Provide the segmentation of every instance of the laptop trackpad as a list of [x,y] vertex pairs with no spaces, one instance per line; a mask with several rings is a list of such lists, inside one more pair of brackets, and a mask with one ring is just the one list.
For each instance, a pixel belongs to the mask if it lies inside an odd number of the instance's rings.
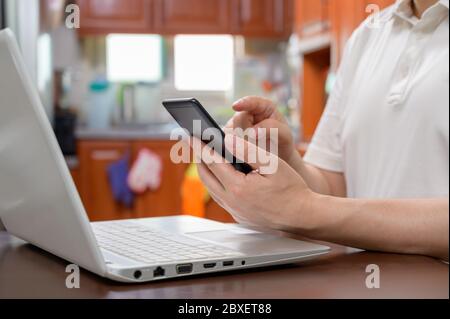
[[210,231],[187,233],[186,235],[192,236],[210,241],[221,244],[225,244],[233,242],[244,242],[261,240],[263,237],[267,237],[267,235],[259,232],[242,233],[229,230],[217,230],[215,231]]
[[245,232],[230,230],[219,230],[215,231],[185,233],[187,235],[208,241],[218,245],[222,246],[243,252],[262,252],[267,253],[271,251],[286,252],[294,250],[299,248],[297,243],[294,241],[264,233],[258,232]]

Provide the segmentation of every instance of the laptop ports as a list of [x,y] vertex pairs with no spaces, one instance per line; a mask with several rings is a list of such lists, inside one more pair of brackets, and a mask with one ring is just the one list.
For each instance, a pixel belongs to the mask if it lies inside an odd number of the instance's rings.
[[159,277],[163,277],[165,274],[165,270],[161,267],[157,267],[153,272],[153,276],[154,278]]
[[216,263],[206,263],[202,266],[206,269],[210,269],[215,267],[216,265]]
[[177,274],[187,274],[192,272],[193,268],[193,264],[191,263],[187,264],[180,264],[176,265],[176,270]]
[[231,266],[235,265],[234,264],[234,261],[225,261],[222,263],[224,267]]

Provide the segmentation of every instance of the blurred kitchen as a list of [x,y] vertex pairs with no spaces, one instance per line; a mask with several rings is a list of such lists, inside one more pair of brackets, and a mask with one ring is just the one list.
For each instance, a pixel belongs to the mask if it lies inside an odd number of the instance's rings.
[[222,125],[232,116],[231,104],[234,100],[247,95],[265,96],[275,101],[291,125],[300,152],[304,152],[313,134],[331,89],[344,45],[356,26],[373,11],[372,3],[384,8],[394,0],[79,0],[75,1],[53,0],[0,0],[0,27],[10,27],[16,34],[29,70],[41,94],[42,99],[90,219],[98,220],[169,215],[183,213],[224,221],[231,221],[230,216],[210,198],[197,177],[195,167],[185,164],[173,164],[168,155],[174,142],[169,139],[170,130],[177,126],[160,103],[164,98],[196,97]]

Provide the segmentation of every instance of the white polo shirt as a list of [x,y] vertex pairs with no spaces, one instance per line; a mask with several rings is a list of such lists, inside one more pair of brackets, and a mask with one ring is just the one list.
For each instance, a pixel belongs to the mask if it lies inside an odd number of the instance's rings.
[[442,0],[426,11],[420,20],[413,16],[410,0],[401,0],[381,13],[379,25],[373,24],[369,18],[356,30],[347,44],[336,82],[324,113],[304,160],[308,163],[326,170],[345,173],[348,198],[411,198],[448,197],[449,191],[449,0]]

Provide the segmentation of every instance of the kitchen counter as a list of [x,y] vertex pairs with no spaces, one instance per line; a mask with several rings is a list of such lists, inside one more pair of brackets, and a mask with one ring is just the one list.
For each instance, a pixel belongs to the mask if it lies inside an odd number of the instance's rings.
[[[168,124],[136,124],[119,126],[102,129],[89,128],[85,127],[78,127],[75,131],[75,135],[78,140],[107,141],[131,141],[148,140],[146,141],[155,140],[170,140],[171,131],[180,127],[176,124]],[[69,169],[77,169],[79,165],[79,160],[77,155],[72,156],[64,156]]]
[[175,124],[150,124],[146,125],[135,125],[114,127],[103,129],[85,128],[81,127],[75,130],[76,139],[89,140],[157,140],[159,139],[170,140],[171,131],[179,127]]

